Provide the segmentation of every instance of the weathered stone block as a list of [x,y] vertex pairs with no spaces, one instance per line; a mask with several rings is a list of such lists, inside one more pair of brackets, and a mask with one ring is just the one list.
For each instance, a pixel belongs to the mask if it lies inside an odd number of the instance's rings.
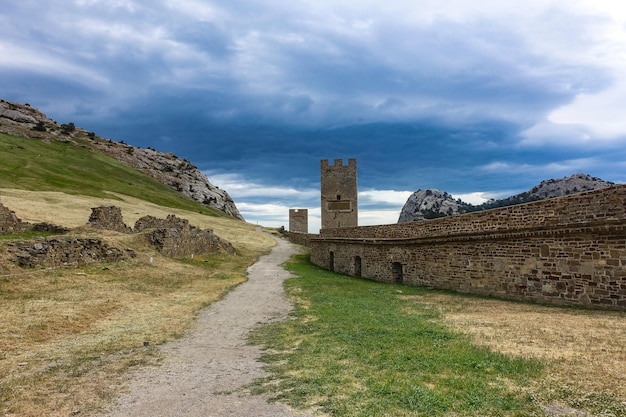
[[37,239],[32,241],[12,242],[7,243],[8,252],[13,255],[12,261],[21,267],[77,267],[99,262],[116,262],[121,260],[136,257],[134,251],[111,246],[99,239],[93,238],[52,237],[43,239]]
[[101,206],[99,207],[92,208],[92,212],[88,221],[88,224],[95,228],[116,231],[123,233],[129,233],[133,230],[124,223],[122,213],[120,208],[113,206]]

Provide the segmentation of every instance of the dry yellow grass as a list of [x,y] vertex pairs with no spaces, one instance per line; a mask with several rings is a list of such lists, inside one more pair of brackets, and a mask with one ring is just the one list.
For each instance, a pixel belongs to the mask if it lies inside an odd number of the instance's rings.
[[547,378],[542,381],[544,388],[552,386],[568,386],[585,393],[607,393],[626,403],[626,314],[622,312],[594,311],[544,306],[447,294],[430,294],[425,296],[412,297],[417,302],[442,312],[446,323],[456,330],[471,336],[474,342],[505,354],[513,356],[540,359],[548,364]]
[[[0,275],[0,354],[0,416],[60,416],[93,414],[123,387],[124,374],[131,366],[158,362],[160,356],[154,346],[182,335],[189,329],[198,310],[221,297],[232,287],[245,280],[247,266],[274,244],[273,239],[258,231],[256,226],[227,218],[216,218],[185,211],[166,208],[125,197],[123,201],[101,199],[46,192],[42,193],[14,190],[0,190],[0,201],[16,213],[22,220],[32,222],[49,222],[69,227],[85,225],[93,207],[100,205],[115,205],[121,207],[126,223],[132,225],[136,219],[147,214],[163,218],[169,214],[174,214],[200,227],[213,229],[217,235],[232,242],[239,252],[237,256],[219,254],[197,257],[192,261],[173,260],[159,255],[135,235],[125,235],[112,232],[97,232],[110,244],[135,250],[139,256],[135,259],[112,264],[99,264],[77,269],[26,270],[5,264]],[[88,230],[72,234],[91,234]]]

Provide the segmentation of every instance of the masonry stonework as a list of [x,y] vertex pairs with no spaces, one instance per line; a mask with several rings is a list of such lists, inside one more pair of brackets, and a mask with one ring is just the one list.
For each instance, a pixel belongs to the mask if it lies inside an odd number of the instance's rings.
[[0,234],[17,233],[21,232],[27,229],[28,224],[23,222],[16,216],[15,212],[11,211],[0,202]]
[[[5,259],[21,267],[75,268],[97,262],[115,262],[137,256],[131,249],[121,249],[111,245],[98,238],[87,238],[67,236],[57,236],[55,237],[39,238],[28,241],[10,241],[0,244],[0,261]],[[219,238],[209,229],[202,229],[190,225],[188,221],[169,214],[165,220],[150,216],[144,216],[135,223],[134,231],[144,235],[149,243],[164,255],[172,257],[188,257],[220,252],[235,255],[236,251],[232,244]],[[58,234],[70,232],[67,228],[47,223],[32,224],[21,221],[14,212],[0,204],[0,234],[17,233],[30,230]],[[120,208],[113,206],[92,208],[88,224],[97,229],[110,230],[130,234],[133,230],[124,223]]]
[[582,305],[601,308],[626,310],[626,184],[614,187],[520,205],[426,221],[379,226],[324,228],[310,240],[312,263],[339,272],[384,282],[426,286],[463,292],[556,304]]
[[202,229],[190,225],[188,220],[179,218],[174,215],[168,215],[166,219],[161,219],[151,216],[145,216],[137,220],[134,229],[137,232],[144,232],[147,240],[154,247],[161,253],[170,257],[192,257],[196,255],[201,255],[221,252],[231,254],[235,254],[236,250],[230,243],[223,240],[216,236],[211,229]]
[[356,159],[349,159],[347,165],[343,165],[343,159],[334,159],[334,165],[330,166],[328,160],[321,160],[321,228],[358,227],[358,203],[357,172]]
[[308,233],[308,209],[289,209],[289,233]]
[[37,267],[56,268],[61,267],[68,268],[74,268],[98,262],[117,262],[122,260],[137,257],[133,250],[127,249],[121,249],[110,245],[98,238],[52,237],[40,238],[30,241],[9,242],[5,244],[10,258],[17,266],[33,268]]
[[122,213],[120,208],[115,206],[100,206],[100,207],[91,208],[92,212],[88,221],[88,224],[95,228],[115,231],[123,233],[131,233],[132,229],[124,223]]
[[304,246],[309,247],[311,246],[311,239],[319,237],[319,235],[313,234],[293,232],[288,233],[289,242],[297,244]]

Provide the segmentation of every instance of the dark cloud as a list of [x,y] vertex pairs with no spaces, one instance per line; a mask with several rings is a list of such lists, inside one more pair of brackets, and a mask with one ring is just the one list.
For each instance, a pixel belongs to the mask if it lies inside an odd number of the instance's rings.
[[187,22],[175,25],[171,35],[173,39],[180,43],[192,46],[198,50],[218,59],[228,59],[234,52],[234,47],[231,36],[221,28],[215,22]]

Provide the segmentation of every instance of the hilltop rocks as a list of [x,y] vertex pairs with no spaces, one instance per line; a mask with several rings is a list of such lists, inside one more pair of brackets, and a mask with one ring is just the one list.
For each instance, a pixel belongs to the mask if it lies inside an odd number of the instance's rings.
[[47,116],[38,110],[27,105],[23,105],[16,103],[9,102],[4,100],[0,100],[0,118],[7,119],[16,123],[36,124],[40,122],[45,123],[50,123],[54,124],[54,122],[47,118]]
[[543,181],[538,185],[528,191],[529,196],[539,199],[558,197],[573,194],[579,192],[589,191],[608,187],[616,185],[614,183],[605,181],[599,178],[582,173],[578,173],[571,176],[560,179],[552,179]]
[[401,211],[398,222],[400,223],[428,219],[452,215],[459,214],[459,203],[453,199],[451,195],[446,192],[434,189],[420,189],[412,194],[408,199]]
[[144,149],[121,143],[96,141],[92,143],[99,151],[144,173],[186,196],[200,203],[224,212],[237,219],[244,220],[234,202],[227,192],[212,184],[204,174],[192,163],[173,154],[160,152],[150,148]]

